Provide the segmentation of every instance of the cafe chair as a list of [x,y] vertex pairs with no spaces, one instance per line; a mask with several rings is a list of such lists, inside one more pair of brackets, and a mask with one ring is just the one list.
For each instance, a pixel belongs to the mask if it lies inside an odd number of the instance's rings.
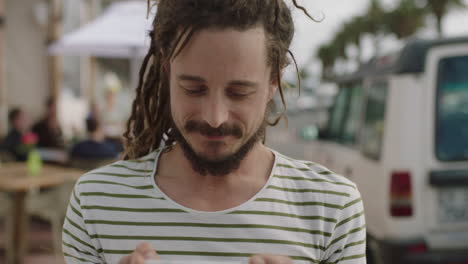
[[5,252],[11,252],[12,248],[12,246],[11,241],[5,238],[11,237],[11,233],[9,233],[13,230],[12,226],[11,209],[11,200],[7,194],[5,193],[0,193],[0,220],[3,224],[3,230],[4,234],[3,239],[1,239],[4,246]]
[[62,253],[62,229],[69,199],[75,183],[73,181],[54,188],[41,191],[36,190],[30,191],[26,199],[27,199],[27,211],[29,216],[36,216],[43,220],[47,221],[51,224],[53,243],[53,252],[56,256],[60,256]]
[[[3,240],[3,244],[5,248],[5,252],[11,252],[12,248],[11,240],[9,242],[6,238],[11,237],[12,225],[12,218],[10,217],[11,213],[11,200],[7,193],[0,192],[0,220],[3,224],[3,231],[5,235]],[[0,149],[0,167],[4,163],[11,162],[15,162],[15,157],[8,152],[1,150]]]
[[[53,242],[53,248],[54,254],[58,256],[62,254],[61,246],[62,244],[62,231],[63,223],[71,194],[75,183],[71,182],[54,188],[41,191],[35,190],[31,191],[28,195],[27,204],[28,215],[34,215],[46,221],[50,222],[52,228]],[[104,159],[95,160],[77,159],[76,158],[70,160],[68,165],[73,168],[81,169],[85,171],[94,169],[113,162],[116,160]]]

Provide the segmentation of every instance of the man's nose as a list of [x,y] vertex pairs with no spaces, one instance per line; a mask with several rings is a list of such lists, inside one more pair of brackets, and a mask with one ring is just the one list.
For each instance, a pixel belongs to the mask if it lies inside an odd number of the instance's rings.
[[204,104],[203,109],[203,117],[202,117],[210,126],[214,128],[218,128],[220,126],[228,120],[229,112],[227,103],[222,100],[223,99],[216,96],[211,96]]

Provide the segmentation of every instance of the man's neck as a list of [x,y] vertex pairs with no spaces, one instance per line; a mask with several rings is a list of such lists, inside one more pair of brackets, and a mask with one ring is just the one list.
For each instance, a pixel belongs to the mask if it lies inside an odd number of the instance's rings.
[[269,179],[274,161],[274,156],[272,152],[261,143],[257,143],[241,162],[239,169],[233,172],[223,176],[203,175],[193,170],[189,161],[186,159],[180,146],[176,145],[167,153],[163,153],[159,160],[156,182],[161,189],[170,197],[183,205],[197,210],[210,211],[222,210],[236,206],[248,200],[256,194],[265,184]]

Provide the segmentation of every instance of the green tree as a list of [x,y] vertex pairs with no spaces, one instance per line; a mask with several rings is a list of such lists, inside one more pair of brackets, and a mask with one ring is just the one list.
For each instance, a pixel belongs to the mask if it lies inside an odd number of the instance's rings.
[[362,53],[361,40],[365,32],[364,33],[365,26],[365,22],[366,22],[364,17],[358,16],[359,17],[354,17],[351,21],[343,25],[343,30],[347,36],[346,38],[348,41],[349,45],[354,45],[357,50],[358,54],[357,53],[356,60],[358,64],[362,64]]
[[434,16],[436,19],[436,25],[438,34],[440,38],[443,36],[442,26],[442,22],[447,13],[451,10],[450,9],[458,8],[463,7],[461,8],[466,8],[466,6],[463,2],[463,0],[427,0],[427,6],[429,10]]
[[317,56],[321,62],[322,66],[322,79],[331,79],[333,76],[333,70],[336,59],[337,60],[338,56],[336,50],[334,46],[330,44],[325,44],[320,46],[317,52]]
[[402,39],[410,36],[414,34],[425,25],[426,9],[422,7],[418,7],[413,0],[400,0],[399,5],[393,10],[387,13],[385,17],[385,23],[388,28],[388,33],[395,34],[398,39]]
[[386,23],[386,12],[380,4],[379,0],[372,0],[366,12],[363,17],[364,20],[363,25],[363,29],[364,33],[368,33],[373,37],[374,43],[374,52],[375,50],[374,56],[378,56],[378,53],[380,49],[380,43],[382,38],[388,31]]
[[346,51],[347,45],[349,44],[349,40],[346,30],[345,32],[344,28],[343,29],[337,33],[332,41],[334,48],[333,48],[336,54],[337,59],[341,58],[346,60],[348,57]]

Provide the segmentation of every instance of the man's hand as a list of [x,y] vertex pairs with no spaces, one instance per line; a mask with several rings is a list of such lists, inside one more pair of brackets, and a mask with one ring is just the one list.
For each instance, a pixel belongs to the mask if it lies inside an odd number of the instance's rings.
[[160,258],[150,243],[144,242],[146,243],[143,243],[139,244],[133,253],[123,258],[119,261],[119,264],[144,264],[145,260],[158,259]]
[[293,262],[291,258],[285,256],[269,255],[255,255],[251,257],[249,261],[249,264],[292,264]]

